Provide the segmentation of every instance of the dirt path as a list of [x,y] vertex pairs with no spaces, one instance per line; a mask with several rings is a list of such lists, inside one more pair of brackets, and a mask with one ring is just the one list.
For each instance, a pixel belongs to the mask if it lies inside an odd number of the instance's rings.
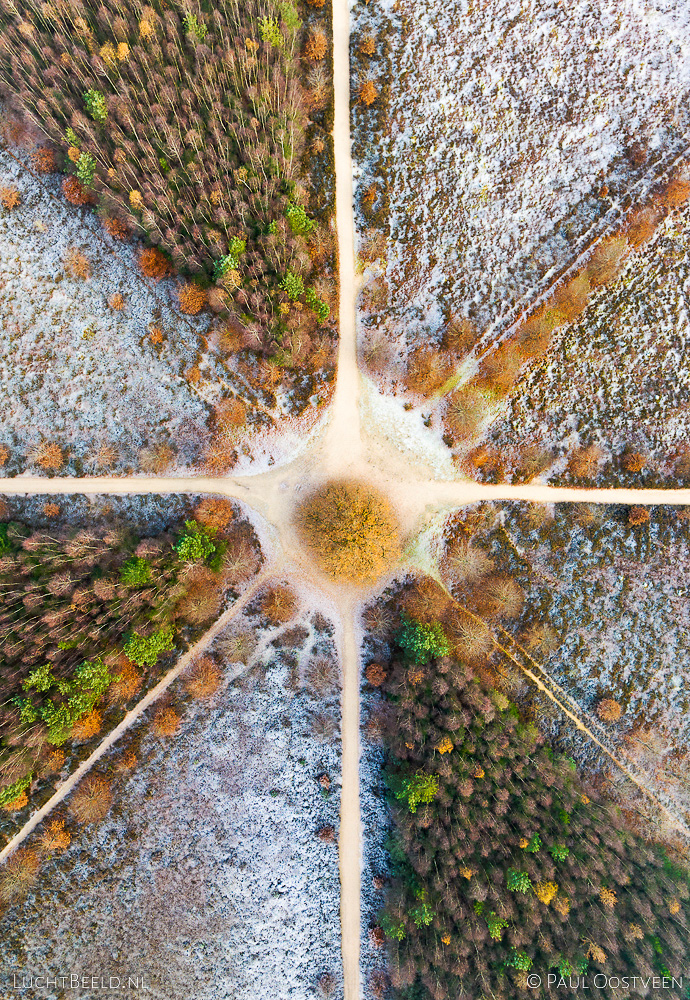
[[94,765],[168,688],[209,644],[236,616],[240,614],[257,591],[276,571],[276,566],[268,566],[262,571],[239,599],[219,617],[210,629],[179,659],[175,665],[135,706],[66,780],[59,785],[53,795],[27,822],[4,847],[0,852],[0,863],[12,853],[54,808],[62,802]]
[[356,335],[356,304],[357,282],[355,272],[353,190],[350,126],[349,0],[333,0],[334,68],[334,150],[336,185],[336,220],[338,236],[339,293],[339,343],[336,386],[329,423],[324,443],[324,465],[326,473],[353,471],[359,468],[362,457],[362,442],[359,411],[360,376],[357,364]]
[[361,995],[360,978],[360,961],[362,832],[360,810],[359,765],[360,758],[359,645],[355,624],[357,601],[351,600],[340,608],[340,620],[338,632],[338,642],[343,680],[341,733],[342,737],[342,776],[339,857],[341,884],[341,920],[342,952],[345,1000],[358,1000]]

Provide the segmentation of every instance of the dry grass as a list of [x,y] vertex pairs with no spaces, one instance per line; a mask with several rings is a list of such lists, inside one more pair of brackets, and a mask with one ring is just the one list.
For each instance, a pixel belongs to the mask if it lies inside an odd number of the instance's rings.
[[85,825],[100,821],[107,815],[112,803],[112,794],[110,782],[104,775],[93,773],[86,776],[81,782],[69,800],[68,805],[69,810],[79,823]]
[[235,398],[221,399],[214,409],[213,417],[216,428],[224,433],[228,433],[239,427],[243,426],[246,422],[248,411],[247,405],[242,400]]
[[652,206],[647,206],[631,214],[625,234],[629,245],[634,249],[638,248],[651,239],[664,216],[661,210]]
[[482,359],[479,366],[477,375],[474,380],[474,385],[481,390],[493,390],[496,395],[505,395],[516,382],[524,360],[514,343],[508,342],[500,345],[496,351]]
[[587,262],[586,271],[592,288],[597,288],[614,280],[622,270],[624,259],[630,248],[625,236],[621,235],[606,237],[595,249]]
[[0,467],[4,467],[8,461],[10,453],[9,449],[6,445],[2,444],[0,447]]
[[452,358],[440,350],[423,347],[414,351],[408,359],[405,377],[405,387],[413,392],[427,397],[435,394],[454,372],[455,366]]
[[337,480],[329,483],[316,490],[297,510],[297,527],[303,542],[311,551],[320,569],[334,579],[358,583],[376,579],[397,559],[399,552],[399,529],[395,515],[387,499],[367,484],[346,480]]
[[202,699],[212,696],[218,689],[222,680],[222,672],[216,661],[209,656],[204,656],[192,666],[185,680],[185,688],[192,697]]
[[121,293],[117,292],[109,297],[108,302],[109,307],[115,311],[120,311],[124,310],[125,306],[125,300]]
[[679,207],[687,201],[690,196],[690,182],[687,178],[680,176],[676,176],[670,180],[658,195],[658,199],[661,205],[671,208]]

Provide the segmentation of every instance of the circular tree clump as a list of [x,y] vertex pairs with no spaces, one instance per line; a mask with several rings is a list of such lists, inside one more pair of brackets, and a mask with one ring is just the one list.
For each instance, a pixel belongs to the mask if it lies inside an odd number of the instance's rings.
[[320,569],[332,578],[354,583],[372,581],[379,577],[399,553],[399,528],[396,517],[388,500],[377,491],[362,483],[350,481],[333,481],[318,489],[302,504],[297,513],[297,526],[303,541],[311,550]]

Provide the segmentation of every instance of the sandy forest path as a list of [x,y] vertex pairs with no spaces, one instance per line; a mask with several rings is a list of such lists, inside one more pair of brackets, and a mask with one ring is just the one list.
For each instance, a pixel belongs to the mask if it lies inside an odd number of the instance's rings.
[[[293,528],[293,506],[310,485],[338,475],[364,478],[389,495],[398,510],[403,532],[411,537],[440,512],[480,501],[517,500],[539,503],[580,502],[607,504],[690,504],[690,489],[593,489],[557,488],[544,485],[486,485],[468,481],[440,481],[370,428],[362,427],[360,415],[361,375],[357,366],[355,240],[350,124],[349,0],[333,0],[334,142],[340,295],[339,302],[340,335],[336,386],[327,424],[312,448],[294,461],[261,474],[238,477],[102,477],[72,478],[24,476],[0,480],[0,494],[53,494],[121,495],[182,493],[219,495],[240,501],[263,518],[271,534],[281,566],[306,579],[323,588],[306,553],[300,550]],[[342,956],[345,1000],[360,1000],[362,989],[360,971],[362,829],[360,817],[360,678],[361,638],[357,616],[364,595],[331,584],[332,595],[338,611],[337,636],[343,679],[342,704],[342,779],[339,854],[341,889]],[[255,589],[253,585],[125,718],[0,853],[1,862],[73,788],[97,759],[104,755],[191,661],[243,607]],[[582,719],[564,710],[581,729]]]

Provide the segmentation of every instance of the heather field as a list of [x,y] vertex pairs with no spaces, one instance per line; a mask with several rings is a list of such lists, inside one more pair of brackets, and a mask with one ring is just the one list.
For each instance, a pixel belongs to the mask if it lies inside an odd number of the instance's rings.
[[380,392],[399,401],[391,411],[419,437],[448,450],[443,474],[489,481],[560,480],[568,464],[573,472],[579,452],[594,446],[601,452],[601,473],[574,477],[609,485],[621,482],[617,468],[627,450],[645,452],[648,477],[635,480],[638,485],[685,482],[677,453],[684,434],[683,388],[664,375],[684,368],[684,310],[672,300],[683,284],[685,205],[690,189],[686,166],[687,10],[659,4],[652,19],[634,2],[523,5],[519,12],[503,1],[477,5],[462,1],[446,7],[404,3],[354,6],[352,79],[358,249],[364,279],[359,301],[360,362]]

